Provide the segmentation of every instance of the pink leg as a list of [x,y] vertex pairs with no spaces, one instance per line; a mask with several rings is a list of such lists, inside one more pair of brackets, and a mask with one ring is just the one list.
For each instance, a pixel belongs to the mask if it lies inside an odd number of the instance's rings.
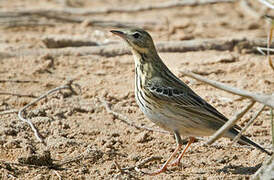
[[152,175],[156,175],[166,171],[168,165],[172,159],[172,158],[176,156],[177,152],[181,149],[182,143],[181,137],[180,136],[178,132],[176,131],[175,130],[174,135],[176,140],[177,146],[173,153],[172,154],[168,159],[162,166],[161,168],[153,172],[148,172],[142,171],[137,168],[137,170],[145,174]]
[[182,153],[180,154],[178,158],[171,163],[171,166],[178,166],[184,154],[189,147],[195,140],[195,138],[194,137],[190,137],[190,139],[187,145],[184,149]]

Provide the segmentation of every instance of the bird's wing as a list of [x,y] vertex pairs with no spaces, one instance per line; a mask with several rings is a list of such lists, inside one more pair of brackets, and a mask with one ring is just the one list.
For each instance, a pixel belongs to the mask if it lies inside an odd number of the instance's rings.
[[[195,115],[199,115],[200,117],[204,117],[206,118],[213,123],[222,124],[226,123],[228,120],[227,118],[212,106],[204,100],[193,91],[185,84],[181,82],[179,87],[175,87],[169,84],[165,83],[161,81],[149,81],[145,86],[150,92],[152,95],[167,102],[177,108],[181,108],[185,111],[191,112],[191,114]],[[237,129],[241,129],[238,125],[233,126]]]

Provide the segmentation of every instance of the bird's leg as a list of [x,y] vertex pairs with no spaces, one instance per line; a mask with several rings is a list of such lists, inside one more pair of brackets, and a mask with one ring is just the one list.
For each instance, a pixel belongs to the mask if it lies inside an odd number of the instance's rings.
[[194,137],[190,137],[190,139],[188,143],[181,154],[180,154],[178,158],[171,163],[171,166],[178,166],[184,154],[189,147],[195,140],[195,138]]
[[141,171],[142,173],[150,175],[156,175],[166,171],[167,167],[169,163],[172,159],[175,155],[176,157],[177,152],[181,149],[182,143],[181,137],[180,137],[179,133],[175,132],[174,133],[174,134],[176,141],[177,146],[173,153],[171,155],[168,159],[162,166],[161,168],[153,172],[149,172]]

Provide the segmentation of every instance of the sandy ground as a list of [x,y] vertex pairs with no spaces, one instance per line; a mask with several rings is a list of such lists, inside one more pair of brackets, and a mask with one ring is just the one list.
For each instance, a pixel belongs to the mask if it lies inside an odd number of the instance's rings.
[[[88,56],[23,56],[0,59],[0,92],[13,93],[38,96],[54,88],[65,84],[67,80],[72,79],[81,86],[82,94],[71,94],[69,90],[62,90],[38,102],[35,106],[28,109],[26,115],[33,122],[45,139],[47,147],[38,142],[29,126],[18,119],[16,113],[0,115],[0,179],[208,179],[249,179],[261,165],[268,156],[253,148],[236,144],[229,148],[230,140],[223,138],[208,147],[202,145],[208,138],[204,138],[193,144],[182,160],[180,167],[170,167],[168,171],[155,177],[146,176],[131,169],[122,175],[115,164],[116,161],[122,168],[131,167],[152,156],[162,157],[160,161],[151,161],[142,167],[151,170],[158,168],[169,156],[175,148],[175,141],[172,135],[158,132],[150,132],[127,125],[118,118],[107,112],[100,98],[108,102],[113,110],[125,116],[136,125],[159,129],[142,115],[134,99],[134,63],[131,55],[105,57],[90,55]],[[177,53],[160,53],[161,57],[171,70],[200,95],[213,105],[227,117],[231,117],[247,105],[249,101],[214,88],[187,77],[183,77],[180,71],[187,70],[198,72],[208,72],[204,77],[229,84],[233,86],[255,92],[270,93],[274,91],[273,72],[270,68],[264,56],[257,54],[250,54],[236,50],[230,51],[208,51]],[[219,4],[146,11],[131,13],[114,13],[89,16],[93,19],[138,22],[150,21],[158,23],[155,27],[148,29],[155,41],[182,40],[212,38],[266,38],[268,27],[264,20],[255,18],[246,13],[238,3]],[[81,36],[94,41],[102,42],[106,40],[113,41],[121,41],[109,32],[112,28],[103,28],[71,23],[59,23],[53,26],[16,27],[12,28],[0,28],[0,41],[1,51],[22,51],[27,49],[46,48],[41,39],[44,35],[53,35]],[[270,151],[271,143],[270,118],[270,109],[266,107],[254,124],[244,134]],[[131,6],[158,3],[158,1],[130,1],[120,0],[88,1],[81,0],[77,1],[69,1],[73,7],[97,8]],[[33,8],[52,8],[63,7],[59,1],[47,0],[35,1],[14,0],[0,2],[0,9],[12,11],[16,9]],[[8,110],[18,109],[31,102],[34,98],[0,94],[0,112]],[[242,128],[262,105],[256,104],[238,123]],[[47,168],[52,164],[59,164],[71,159],[76,159],[57,168]],[[4,163],[31,163],[37,165],[33,166]]]

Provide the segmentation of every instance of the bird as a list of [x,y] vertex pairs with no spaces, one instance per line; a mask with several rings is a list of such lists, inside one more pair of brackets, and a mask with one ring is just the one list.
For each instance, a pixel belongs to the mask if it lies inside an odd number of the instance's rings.
[[[229,120],[226,117],[192,90],[192,89],[172,73],[159,56],[156,49],[152,38],[148,32],[140,28],[132,27],[132,28],[112,30],[110,32],[122,38],[131,49],[134,58],[135,66],[135,98],[139,107],[146,117],[160,127],[174,134],[177,146],[174,151],[161,167],[155,171],[151,172],[142,171],[143,173],[151,175],[156,175],[166,171],[169,164],[170,165],[179,165],[181,159],[191,144],[195,141],[195,137],[211,136]],[[272,154],[245,136],[241,134],[239,141],[240,144],[252,145],[268,155]],[[239,133],[240,127],[235,125],[227,131],[223,136],[233,139]],[[171,161],[181,149],[183,142],[180,136],[185,136],[189,137],[188,143],[182,152],[172,163]]]

